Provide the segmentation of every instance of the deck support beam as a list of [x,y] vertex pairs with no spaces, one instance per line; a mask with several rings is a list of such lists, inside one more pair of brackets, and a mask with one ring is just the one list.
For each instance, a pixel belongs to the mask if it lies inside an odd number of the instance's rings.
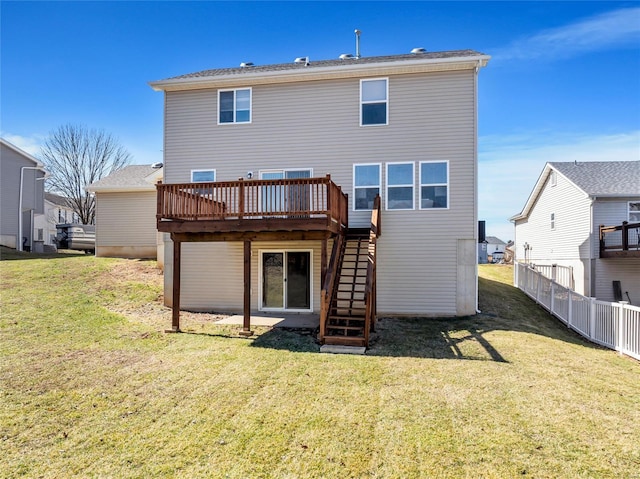
[[244,308],[243,329],[238,333],[243,336],[251,336],[253,333],[250,328],[251,302],[251,241],[244,240]]
[[180,332],[180,293],[181,287],[180,283],[181,273],[181,242],[176,240],[172,234],[173,248],[173,277],[172,286],[173,290],[172,295],[172,329],[165,332]]

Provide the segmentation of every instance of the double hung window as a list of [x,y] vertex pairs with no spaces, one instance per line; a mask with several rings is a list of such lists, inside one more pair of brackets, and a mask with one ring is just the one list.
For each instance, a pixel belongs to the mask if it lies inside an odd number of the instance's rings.
[[449,208],[449,173],[447,160],[440,162],[420,162],[420,209]]
[[236,123],[251,123],[251,88],[245,88],[247,89],[219,90],[219,124]]
[[386,210],[409,210],[414,209],[414,163],[386,163]]
[[381,178],[381,164],[355,164],[353,173],[354,183],[353,187],[354,195],[353,210],[372,210],[374,202],[375,196],[380,194]]
[[375,125],[384,125],[388,124],[388,79],[383,78],[379,79],[361,80],[360,87],[361,113],[360,126]]
[[640,202],[629,202],[628,205],[628,219],[629,223],[640,223]]

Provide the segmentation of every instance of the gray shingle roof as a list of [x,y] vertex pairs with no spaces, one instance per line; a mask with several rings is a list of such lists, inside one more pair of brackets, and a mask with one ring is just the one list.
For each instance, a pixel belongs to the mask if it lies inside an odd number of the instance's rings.
[[224,76],[246,74],[252,72],[271,72],[293,70],[308,70],[321,67],[346,66],[357,64],[366,64],[383,63],[408,60],[426,59],[424,60],[472,57],[485,54],[472,50],[458,50],[456,51],[430,52],[415,54],[408,54],[381,56],[355,58],[343,60],[339,59],[335,60],[326,60],[314,61],[311,58],[309,64],[292,62],[283,64],[261,65],[246,67],[227,68],[206,70],[173,77],[165,80],[170,80]]
[[95,182],[87,187],[88,191],[116,189],[153,189],[155,185],[146,178],[159,170],[158,168],[154,168],[150,165],[131,165],[123,168]]
[[486,236],[485,239],[487,243],[501,245],[505,245],[506,243],[498,238],[493,236]]
[[69,200],[65,197],[53,193],[47,192],[44,193],[45,197],[45,200],[48,201],[53,204],[56,205],[64,207],[69,207]]
[[617,196],[640,195],[640,161],[612,161],[610,162],[554,162],[549,164],[555,169],[588,194],[592,196]]

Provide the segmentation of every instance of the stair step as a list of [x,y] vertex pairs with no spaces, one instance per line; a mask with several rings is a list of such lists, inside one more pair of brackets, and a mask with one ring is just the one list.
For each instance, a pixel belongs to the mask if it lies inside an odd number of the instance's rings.
[[324,344],[334,345],[357,346],[365,346],[364,342],[364,338],[343,336],[325,336],[324,340]]
[[336,320],[357,321],[365,321],[365,317],[363,316],[340,315],[329,315],[329,320]]
[[327,324],[327,329],[335,330],[339,330],[362,331],[364,327],[360,326],[344,326]]

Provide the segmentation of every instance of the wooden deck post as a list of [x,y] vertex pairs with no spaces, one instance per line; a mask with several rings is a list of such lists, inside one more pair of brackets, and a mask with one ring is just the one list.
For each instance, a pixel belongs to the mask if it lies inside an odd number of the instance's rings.
[[251,336],[253,333],[250,328],[250,320],[251,298],[250,291],[251,293],[251,241],[245,241],[244,242],[244,308],[243,329],[238,333],[243,336]]
[[172,233],[173,249],[173,282],[172,286],[173,290],[172,295],[172,329],[165,332],[180,332],[180,293],[181,287],[180,283],[181,273],[181,242],[176,240]]
[[327,253],[328,241],[326,238],[321,241],[321,282],[320,280],[321,289],[324,289],[325,285],[325,279],[327,268]]

